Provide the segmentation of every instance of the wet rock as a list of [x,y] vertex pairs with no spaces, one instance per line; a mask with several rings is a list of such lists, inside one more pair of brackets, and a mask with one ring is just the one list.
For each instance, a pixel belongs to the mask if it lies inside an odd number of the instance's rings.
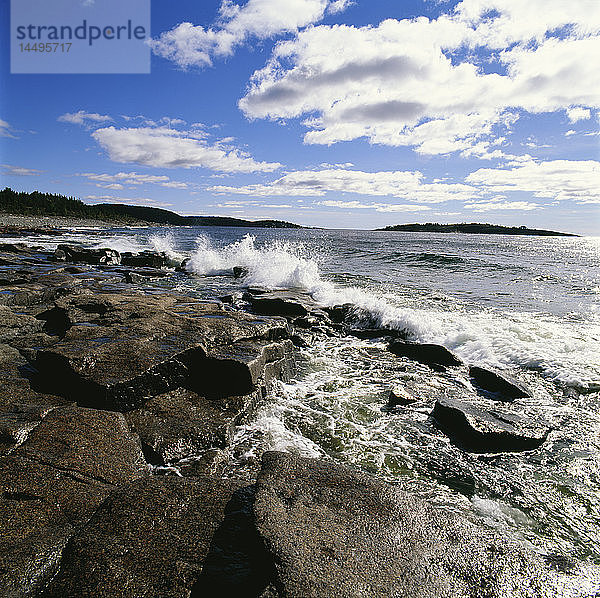
[[242,278],[248,275],[249,271],[248,268],[241,266],[236,266],[234,267],[233,268],[233,274],[234,278],[239,279],[237,278]]
[[161,268],[168,266],[169,260],[166,254],[149,251],[145,251],[140,253],[135,254],[131,252],[125,252],[121,254],[121,259],[120,263],[125,266],[127,266]]
[[30,433],[54,407],[47,405],[43,405],[20,403],[5,407],[0,413],[0,455],[9,453],[26,440]]
[[58,261],[63,261],[80,262],[95,265],[117,265],[121,263],[121,255],[115,250],[106,248],[98,249],[91,249],[65,244],[59,244],[53,257]]
[[29,315],[16,312],[6,306],[0,305],[0,343],[7,343],[19,336],[35,333],[42,331],[43,323],[38,320],[34,317]]
[[257,296],[249,295],[245,297],[249,302],[253,312],[260,315],[276,315],[289,317],[298,316],[306,316],[308,312],[307,308],[299,301],[294,297],[289,298],[278,296],[274,297],[270,296]]
[[137,438],[130,433],[124,418],[121,414],[71,407],[61,407],[51,410],[29,433],[25,441],[8,455],[0,458],[0,527],[3,531],[0,540],[0,596],[18,596],[31,595],[55,574],[64,546],[77,527],[86,522],[101,502],[107,497],[117,484],[123,484],[146,474],[147,469]]
[[390,391],[386,407],[388,409],[392,409],[399,406],[409,406],[417,402],[417,399],[407,391],[401,388],[397,387]]
[[354,305],[350,303],[329,307],[325,307],[324,309],[328,315],[332,322],[339,324],[346,322],[353,313],[355,309]]
[[448,436],[454,444],[466,451],[476,453],[492,453],[529,451],[540,447],[548,436],[549,428],[544,422],[528,421],[514,413],[504,411],[500,412],[494,409],[487,410],[450,398],[437,399],[434,409],[431,414],[438,428]]
[[505,539],[468,523],[444,509],[436,508],[379,480],[353,470],[327,462],[295,457],[282,453],[266,453],[258,480],[255,505],[256,525],[272,557],[276,570],[275,586],[281,596],[302,598],[379,597],[401,596],[405,598],[485,596],[489,598],[511,596],[551,596],[543,563],[534,555],[528,554]]
[[478,387],[490,393],[494,393],[496,400],[511,401],[518,398],[531,397],[531,392],[515,380],[492,370],[476,366],[469,366],[469,375]]
[[262,394],[259,389],[248,395],[218,399],[208,399],[189,390],[181,388],[152,398],[140,409],[127,413],[126,417],[129,423],[139,435],[147,460],[156,465],[170,465],[182,459],[193,457],[200,458],[204,466],[209,467],[218,459],[224,457],[225,450],[231,442],[235,426],[254,409]]
[[346,334],[362,339],[372,339],[385,337],[392,338],[402,338],[403,336],[402,332],[393,329],[385,328],[351,328],[346,330]]
[[[186,479],[167,477],[152,477],[136,481],[116,492],[102,505],[88,524],[72,538],[66,546],[59,571],[43,596],[50,597],[80,596],[136,598],[142,596],[168,598],[188,597],[192,587],[203,571],[203,564],[211,550],[214,538],[227,516],[228,504],[240,486],[237,482],[210,478]],[[220,595],[208,592],[204,596]],[[245,595],[236,593],[223,595]]]
[[462,363],[456,356],[443,346],[434,344],[423,344],[399,341],[395,341],[389,345],[388,349],[397,356],[406,358],[431,366],[456,366]]
[[[225,312],[216,304],[178,301],[175,296],[107,295],[80,294],[57,302],[55,307],[63,311],[67,320],[72,324],[56,344],[38,351],[34,365],[47,382],[47,391],[70,398],[83,405],[127,411],[141,407],[149,398],[183,386],[207,397],[221,397],[245,394],[253,390],[255,376],[253,368],[260,368],[262,347],[270,340],[288,336],[285,322],[274,318],[263,319],[240,312]],[[255,350],[248,351],[248,343],[255,343]]]
[[176,271],[181,272],[187,272],[188,270],[188,265],[190,261],[190,258],[185,258],[178,267],[175,268]]

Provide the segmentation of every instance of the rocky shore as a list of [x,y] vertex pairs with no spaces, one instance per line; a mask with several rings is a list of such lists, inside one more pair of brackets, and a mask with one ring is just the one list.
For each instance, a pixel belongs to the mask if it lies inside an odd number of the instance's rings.
[[[562,559],[548,559],[445,510],[433,506],[371,476],[331,462],[272,452],[264,454],[251,477],[233,477],[226,471],[233,432],[268,396],[272,380],[289,381],[295,374],[295,347],[309,344],[315,335],[344,335],[388,339],[391,353],[431,368],[432,376],[460,370],[472,383],[477,398],[469,405],[451,397],[439,397],[430,416],[440,430],[465,451],[480,453],[532,450],[544,443],[552,431],[539,420],[535,425],[520,417],[512,401],[529,396],[526,388],[498,373],[463,363],[443,347],[407,342],[397,330],[357,327],[350,304],[323,309],[306,296],[249,287],[244,292],[205,302],[152,285],[165,277],[186,277],[185,264],[172,264],[164,254],[121,254],[111,249],[91,250],[60,244],[55,252],[6,242],[0,245],[0,483],[0,597],[185,597],[190,596],[307,597],[452,597],[557,596],[557,579],[575,566]],[[401,409],[413,399],[401,390],[391,393],[386,410]],[[230,274],[244,280],[243,267]]]

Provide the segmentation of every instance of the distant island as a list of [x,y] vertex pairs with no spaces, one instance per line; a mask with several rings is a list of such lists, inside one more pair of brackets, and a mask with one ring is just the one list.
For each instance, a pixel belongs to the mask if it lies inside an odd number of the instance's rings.
[[219,226],[273,228],[305,228],[299,225],[279,220],[263,220],[253,221],[229,217],[211,216],[183,216],[161,208],[108,203],[93,205],[86,204],[78,199],[61,195],[37,192],[17,192],[8,187],[0,191],[0,212],[24,216],[49,216],[98,220],[111,223],[126,224],[136,224],[140,223],[181,226]]
[[478,223],[445,224],[431,223],[420,224],[416,223],[390,226],[375,230],[382,231],[419,232],[454,233],[487,234],[522,235],[539,236],[556,236],[577,237],[578,235],[567,233],[538,229],[531,229],[524,226],[516,227],[510,227],[498,225]]

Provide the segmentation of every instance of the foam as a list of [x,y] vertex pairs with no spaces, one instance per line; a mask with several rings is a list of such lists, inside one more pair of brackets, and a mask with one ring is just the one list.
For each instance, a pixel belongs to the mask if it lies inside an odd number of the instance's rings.
[[376,293],[354,286],[345,287],[336,285],[326,279],[320,271],[318,260],[312,258],[305,245],[274,241],[258,246],[254,237],[248,233],[241,240],[216,248],[208,237],[200,235],[187,267],[189,271],[201,275],[217,275],[230,274],[233,266],[243,266],[249,271],[244,280],[245,284],[273,289],[299,289],[308,293],[321,305],[330,306],[349,303],[355,306],[354,315],[357,325],[367,327],[385,327],[405,331],[414,341],[439,343],[446,346],[468,362],[502,368],[525,368],[539,371],[545,376],[565,384],[584,388],[593,387],[600,379],[600,346],[593,340],[600,338],[600,318],[590,310],[590,319],[579,321],[567,321],[540,314],[476,308],[466,308],[455,304],[450,311],[434,307],[416,307],[403,304],[400,296],[382,292]]

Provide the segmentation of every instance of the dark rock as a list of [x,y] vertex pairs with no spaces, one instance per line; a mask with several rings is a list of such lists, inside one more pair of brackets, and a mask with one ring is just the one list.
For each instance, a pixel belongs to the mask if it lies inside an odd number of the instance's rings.
[[238,279],[239,278],[246,277],[249,272],[248,268],[241,266],[237,266],[233,267],[233,274],[234,278]]
[[51,411],[30,431],[26,440],[0,461],[0,483],[2,493],[0,499],[0,596],[19,596],[32,595],[55,574],[64,546],[77,527],[86,522],[98,506],[110,493],[116,484],[123,484],[146,474],[147,470],[138,441],[129,431],[123,416],[119,414],[71,407],[60,407]]
[[325,307],[324,309],[333,323],[339,324],[344,323],[349,319],[350,315],[354,313],[355,309],[354,305],[350,303],[329,307]]
[[83,405],[127,411],[141,407],[149,398],[183,386],[207,397],[220,397],[246,394],[254,389],[256,374],[265,363],[262,352],[266,341],[287,336],[286,322],[274,318],[262,319],[240,312],[224,312],[218,305],[196,302],[179,302],[175,296],[103,295],[80,294],[57,302],[55,308],[64,311],[66,320],[72,323],[61,340],[52,346],[38,351],[34,365],[48,384],[46,391],[67,397]]
[[178,267],[175,268],[176,271],[181,272],[187,272],[188,268],[187,267],[190,261],[190,258],[185,258]]
[[[185,479],[169,477],[151,477],[136,481],[116,492],[100,507],[88,524],[71,539],[65,548],[59,571],[46,592],[44,597],[92,596],[96,598],[139,597],[181,598],[189,596],[191,588],[203,571],[204,563],[211,550],[215,535],[227,517],[227,508],[234,493],[241,485],[236,482],[211,478]],[[246,594],[216,594],[208,592],[202,596],[237,596]]]
[[443,346],[434,344],[424,344],[395,341],[389,345],[388,349],[397,356],[407,358],[427,365],[442,366],[456,366],[462,363],[456,356]]
[[41,331],[44,324],[32,316],[15,312],[6,306],[0,305],[0,343],[7,343],[19,336],[39,332]]
[[33,404],[21,403],[5,407],[0,413],[0,454],[4,454],[12,451],[26,440],[30,433],[54,407],[49,405],[39,405]]
[[121,258],[119,252],[108,248],[96,249],[90,249],[64,244],[58,245],[54,256],[56,260],[64,260],[74,262],[81,262],[96,265],[117,265],[121,263]]
[[443,432],[460,448],[468,452],[481,453],[519,452],[533,450],[540,447],[547,438],[549,431],[548,427],[542,423],[528,421],[514,413],[504,412],[500,413],[495,410],[487,410],[467,404],[455,399],[446,398],[437,400],[432,415],[438,428]]
[[353,328],[345,330],[347,334],[361,339],[371,339],[384,337],[393,338],[402,338],[404,334],[400,331],[387,328]]
[[245,415],[251,412],[262,395],[259,389],[245,396],[210,399],[200,396],[189,390],[180,388],[152,398],[140,409],[127,413],[126,418],[135,431],[139,434],[146,455],[152,455],[154,464],[161,465],[172,464],[182,459],[207,455],[203,462],[210,466],[217,458],[222,457],[232,438],[235,427]]
[[135,272],[130,271],[125,273],[124,278],[125,282],[129,284],[142,284],[147,282],[147,278]]
[[28,254],[32,252],[34,248],[24,243],[0,243],[0,251],[8,253],[15,253]]
[[166,254],[149,251],[146,251],[136,254],[129,252],[125,252],[121,254],[121,264],[125,266],[143,267],[162,268],[169,265],[169,260]]
[[295,457],[282,453],[266,453],[258,480],[255,505],[256,525],[273,559],[277,574],[275,584],[280,596],[299,598],[380,597],[400,596],[407,598],[466,596],[502,597],[515,595],[552,596],[545,567],[540,559],[487,530],[473,525],[444,509],[434,507],[379,480],[353,470],[327,462]]
[[248,298],[253,312],[262,315],[276,315],[292,317],[293,316],[305,316],[309,313],[304,305],[295,299],[289,299],[281,297],[272,297],[254,296],[250,295]]
[[388,409],[392,409],[398,406],[408,406],[414,404],[418,400],[405,390],[398,388],[394,389],[389,392],[388,401],[386,407]]
[[484,390],[494,394],[498,400],[511,401],[518,398],[531,397],[531,392],[516,381],[508,377],[491,370],[476,366],[469,366],[469,374],[477,386]]

